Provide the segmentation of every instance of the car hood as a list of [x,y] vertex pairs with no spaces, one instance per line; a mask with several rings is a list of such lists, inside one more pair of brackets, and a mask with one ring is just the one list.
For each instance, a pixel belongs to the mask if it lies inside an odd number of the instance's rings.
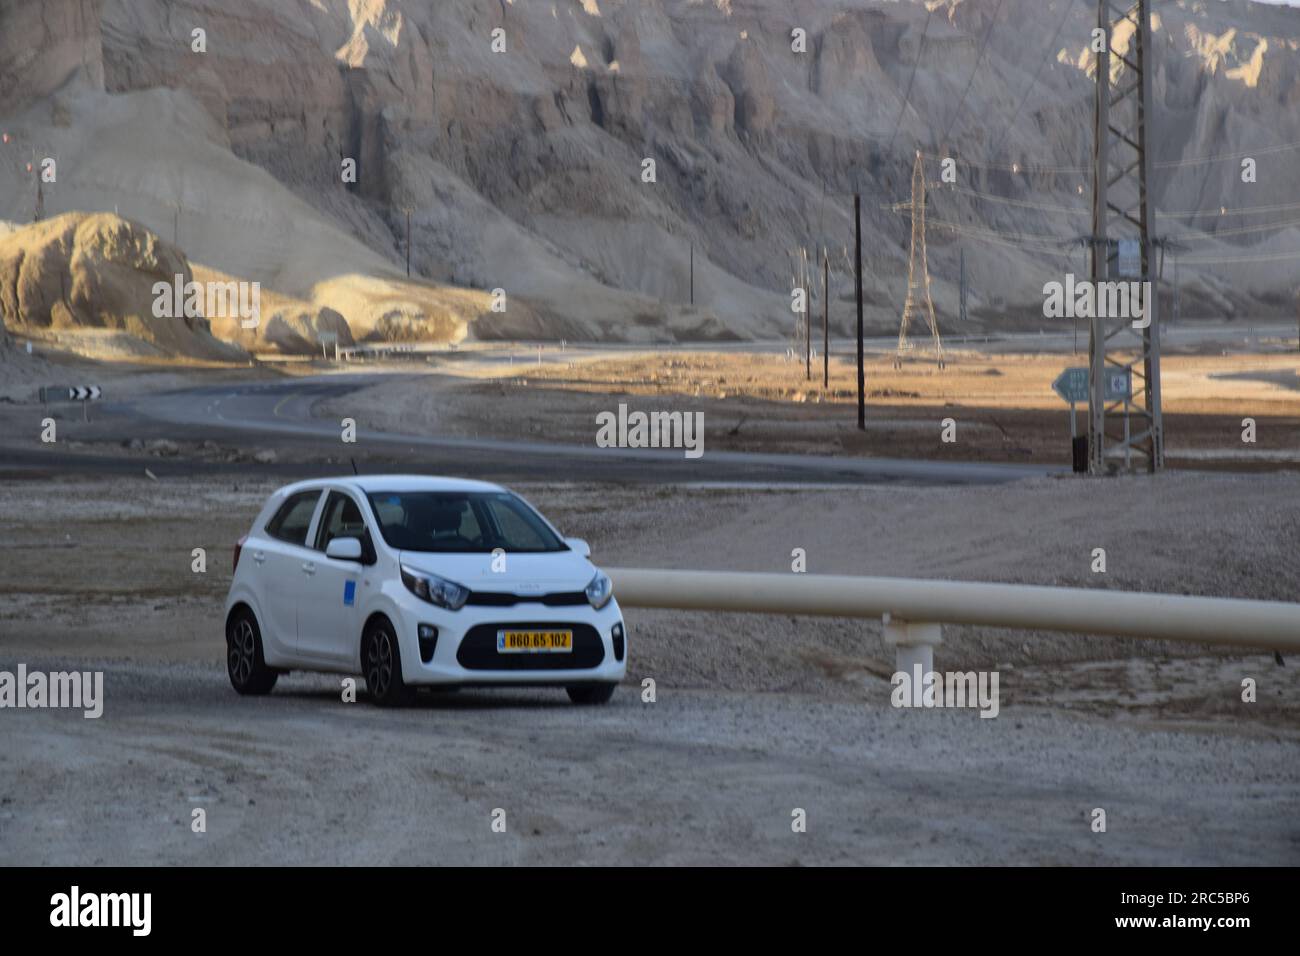
[[455,554],[399,551],[401,563],[413,569],[441,576],[475,591],[523,594],[583,590],[595,574],[595,569],[591,562],[574,551],[553,552],[541,554],[505,553],[494,571],[492,554]]

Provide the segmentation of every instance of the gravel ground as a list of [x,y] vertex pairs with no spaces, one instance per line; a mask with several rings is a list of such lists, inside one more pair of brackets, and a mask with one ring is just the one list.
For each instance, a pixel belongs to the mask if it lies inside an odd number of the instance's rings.
[[[951,626],[935,655],[938,669],[998,670],[1002,712],[992,721],[967,711],[895,710],[889,706],[891,659],[874,622],[629,610],[630,678],[607,709],[571,708],[561,691],[471,691],[433,697],[401,714],[341,702],[336,679],[293,674],[266,700],[236,698],[222,673],[220,607],[228,584],[230,550],[272,485],[263,482],[83,480],[0,483],[0,669],[105,669],[106,713],[96,721],[67,712],[0,709],[0,861],[81,863],[280,862],[797,863],[1300,863],[1300,686],[1294,660],[1174,645]],[[806,548],[809,572],[912,575],[1297,600],[1300,481],[1284,475],[1210,476],[1183,473],[1155,479],[1037,480],[1010,486],[941,489],[520,486],[567,533],[588,537],[600,564],[788,571],[792,547]],[[1089,571],[1092,547],[1108,549],[1107,574]],[[208,810],[208,833],[189,832],[192,808]],[[1106,808],[1108,833],[1092,833],[1088,813]],[[192,572],[192,548],[207,548],[208,573]],[[1240,701],[1242,678],[1258,681],[1258,702]],[[791,832],[791,810],[808,810],[808,832]],[[507,810],[507,834],[491,832],[492,809]],[[641,702],[644,679],[656,681],[657,702]]]
[[[484,363],[467,354],[434,364],[435,373],[416,379],[396,379],[323,402],[317,409],[326,418],[354,417],[362,426],[401,433],[542,439],[591,445],[596,437],[598,413],[616,411],[621,402],[631,410],[701,413],[706,449],[781,452],[939,460],[1061,464],[1070,462],[1069,408],[1051,388],[1064,367],[1086,363],[1082,355],[1045,352],[1028,354],[991,347],[989,351],[952,351],[944,372],[920,358],[893,369],[894,352],[869,351],[865,360],[867,399],[864,432],[856,428],[856,362],[842,354],[831,363],[829,385],[823,388],[820,360],[807,380],[804,363],[773,354],[681,352],[596,356],[578,350],[568,362],[550,353],[545,365]],[[1162,353],[1162,397],[1168,466],[1205,468],[1214,461],[1237,470],[1300,468],[1300,357],[1277,342],[1265,354],[1206,347],[1201,354]],[[1242,420],[1248,416],[1258,423],[1255,443],[1242,443]],[[944,441],[942,422],[950,417],[957,426],[951,442]],[[1086,431],[1086,408],[1078,421]]]
[[[426,697],[416,708],[396,713],[339,701],[336,681],[321,677],[292,677],[268,699],[237,700],[214,665],[115,665],[105,675],[109,709],[98,721],[54,711],[8,712],[0,773],[0,859],[15,864],[763,864],[1295,864],[1300,861],[1300,770],[1296,741],[1187,730],[1169,731],[1072,717],[1028,706],[987,721],[970,711],[899,711],[889,707],[882,692],[857,701],[806,695],[679,690],[660,685],[653,705],[625,686],[605,709],[575,709],[557,692],[484,691]],[[190,830],[195,807],[206,811],[207,833]],[[1091,813],[1106,810],[1107,832],[1092,832]],[[806,811],[807,832],[792,831],[794,809]],[[491,829],[497,809],[505,810],[506,833]]]

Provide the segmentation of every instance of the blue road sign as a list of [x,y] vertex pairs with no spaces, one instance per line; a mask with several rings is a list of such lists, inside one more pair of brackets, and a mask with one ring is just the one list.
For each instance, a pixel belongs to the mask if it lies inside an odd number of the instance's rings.
[[[1086,403],[1089,399],[1089,367],[1069,367],[1063,371],[1053,383],[1052,388],[1065,401],[1071,403]],[[1105,401],[1115,401],[1132,396],[1132,383],[1131,370],[1108,368],[1105,373],[1104,394]]]

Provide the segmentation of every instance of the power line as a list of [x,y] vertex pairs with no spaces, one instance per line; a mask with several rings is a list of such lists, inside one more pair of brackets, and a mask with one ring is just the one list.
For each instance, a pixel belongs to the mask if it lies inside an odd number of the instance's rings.
[[1159,162],[1154,164],[1156,168],[1175,168],[1196,165],[1200,165],[1230,160],[1237,160],[1292,150],[1300,148],[1300,141],[1256,149],[1250,149],[1235,153],[1198,157],[1191,157],[1173,161]]
[[1252,215],[1269,212],[1292,211],[1300,209],[1300,203],[1279,203],[1275,204],[1249,207],[1227,207],[1221,206],[1217,209],[1170,211],[1157,210],[1157,216],[1175,218],[1198,218],[1204,216],[1219,215]]
[[[1178,160],[1154,163],[1155,168],[1166,169],[1208,164],[1272,154],[1300,149],[1300,141],[1209,156],[1189,157]],[[1029,162],[1025,161],[997,162],[960,159],[961,163],[974,168],[1032,174],[1037,173],[1091,173],[1091,165],[1065,165]],[[953,157],[925,154],[927,158],[941,161]]]
[[986,51],[989,40],[997,22],[997,17],[1005,0],[998,0],[997,6],[994,11],[988,28],[985,33],[975,62],[962,95],[953,113],[945,127],[941,142],[946,143],[953,123],[960,114],[965,101]]
[[[948,183],[931,183],[931,187],[970,196],[975,199],[1058,214],[1071,215],[1088,215],[1091,211],[1085,207],[1058,205],[1002,196]],[[1192,218],[1246,215],[1300,210],[1300,203],[1280,203],[1251,207],[1225,207],[1172,211],[1156,210],[1156,216],[1167,218]],[[1214,231],[1210,236],[1243,234],[1300,224],[1300,220],[1289,220],[1249,227],[1235,227],[1231,229]],[[885,204],[885,208],[891,208],[891,204]]]
[[[1087,216],[1092,210],[1081,206],[1059,206],[1053,203],[1038,203],[1030,199],[1016,199],[946,182],[928,182],[927,189],[942,190],[969,196],[973,199],[1027,209],[1033,209],[1065,216]],[[1162,219],[1201,219],[1205,217],[1240,216],[1255,216],[1270,212],[1294,212],[1300,209],[1300,203],[1272,203],[1267,206],[1223,206],[1216,208],[1194,209],[1157,209],[1156,215]],[[1254,232],[1266,232],[1270,229],[1283,229],[1293,225],[1300,225],[1300,221],[1287,220],[1255,226],[1235,226],[1231,229],[1219,230],[1208,235],[1242,235]],[[894,203],[880,203],[880,209],[907,209],[907,202]]]
[[[999,162],[978,161],[966,159],[960,159],[961,164],[981,169],[1000,170],[1029,174],[1040,173],[1091,173],[1092,165],[1058,165],[1029,163],[1017,161],[1003,163]],[[926,158],[940,161],[954,157],[925,154]]]
[[927,223],[932,226],[946,228],[974,238],[1000,239],[1004,241],[1022,244],[1033,244],[1052,243],[1063,244],[1075,241],[1074,237],[1051,234],[1036,234],[1008,233],[981,227],[930,219]]
[[1001,196],[951,184],[943,184],[946,190],[971,196],[978,199],[1025,208],[1035,209],[1056,214],[1077,215],[1090,215],[1091,210],[1084,207],[1057,205],[1017,199]]
[[1293,251],[1273,254],[1249,255],[1231,257],[1213,256],[1191,257],[1179,257],[1179,262],[1183,264],[1194,264],[1203,265],[1279,261],[1300,258],[1300,250]]
[[1038,78],[1056,46],[1056,42],[1067,18],[1073,7],[1074,0],[1066,0],[1063,12],[1041,61],[1010,119],[1001,130],[995,142],[1004,142],[1006,134],[1014,124],[1032,91],[1037,84]]
[[[934,219],[928,219],[928,226],[946,229],[964,236],[998,243],[1019,248],[1032,248],[1037,252],[1047,254],[1048,250],[1041,249],[1044,243],[1055,243],[1062,244],[1073,241],[1074,237],[1046,234],[1011,233],[988,228]],[[1166,237],[1167,241],[1175,243],[1214,241],[1226,236],[1239,235],[1278,230],[1300,226],[1300,219],[1257,226],[1239,228],[1204,234],[1183,234]],[[1184,258],[1183,263],[1238,262],[1243,261],[1268,261],[1274,257],[1266,255],[1262,257],[1242,257]],[[902,213],[909,204],[898,204],[900,208],[890,210]],[[1292,258],[1287,254],[1276,257],[1282,259]]]
[[886,155],[892,150],[892,146],[910,98],[910,95],[924,47],[934,8],[929,8],[918,47],[917,55],[914,62],[898,117],[890,136],[886,150]]
[[1236,227],[1212,232],[1205,232],[1198,234],[1185,234],[1172,237],[1175,241],[1207,241],[1227,236],[1242,235],[1271,231],[1295,227],[1300,227],[1300,219],[1283,221],[1253,226]]
[[[931,225],[943,227],[959,235],[980,240],[983,243],[991,243],[1023,252],[1031,247],[1028,243],[1011,239],[1005,239],[993,234],[972,232],[948,223],[932,222]],[[1035,256],[1047,256],[1065,259],[1073,259],[1073,253],[1063,250],[1057,250],[1042,248],[1041,244],[1036,243],[1032,246]]]

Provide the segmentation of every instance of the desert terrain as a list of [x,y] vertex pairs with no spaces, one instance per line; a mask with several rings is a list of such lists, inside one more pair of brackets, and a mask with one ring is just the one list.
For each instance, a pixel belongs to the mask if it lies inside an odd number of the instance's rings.
[[[1300,602],[1300,10],[1236,0],[1163,2],[1152,19],[1152,189],[1166,471],[1086,477],[1070,472],[1071,409],[1051,389],[1064,368],[1087,364],[1087,323],[1045,318],[1045,284],[1085,274],[1095,65],[1087,48],[1096,11],[1073,0],[436,0],[0,0],[0,668],[103,671],[104,716],[25,708],[0,711],[0,864],[815,864],[1296,865],[1300,860],[1300,661],[1273,651],[945,625],[935,666],[1000,674],[998,719],[969,710],[899,711],[889,701],[895,657],[878,621],[627,609],[630,673],[607,708],[573,708],[560,690],[430,692],[399,713],[341,700],[339,678],[290,673],[267,698],[238,698],[224,673],[223,609],[234,546],[273,489],[311,475],[446,474],[497,481],[522,492],[602,566],[792,572],[792,551],[806,551],[807,572],[1054,586]],[[597,447],[597,416],[620,408],[701,414],[704,452]],[[912,173],[918,161],[927,195],[926,287],[946,349],[941,369],[917,324],[903,362],[895,348],[911,259]],[[853,195],[862,198],[866,422],[856,428]],[[41,401],[42,387],[100,385],[95,402]],[[214,307],[213,289],[254,294],[256,316]],[[806,313],[792,311],[805,252],[813,265]],[[178,312],[157,284],[207,292]],[[490,832],[493,809],[509,811],[509,834]],[[791,833],[792,809],[808,810],[808,833]],[[1093,833],[1088,814],[1101,806],[1111,831]],[[206,835],[188,826],[197,807],[209,813]]]
[[[1041,316],[1043,283],[1088,270],[1077,240],[1087,222],[1092,11],[1073,0],[800,0],[558,0],[554,3],[486,4],[473,0],[235,0],[222,4],[144,0],[2,1],[0,6],[0,231],[0,321],[31,336],[56,328],[87,355],[212,351],[149,314],[150,300],[123,271],[261,284],[266,320],[253,330],[215,314],[191,331],[244,350],[312,354],[322,333],[355,342],[557,340],[642,343],[779,340],[797,333],[789,302],[799,258],[829,256],[835,334],[850,333],[854,191],[863,196],[865,315],[872,335],[896,330],[908,276],[912,159],[920,151],[928,185],[928,283],[945,331],[951,334],[965,262],[971,331],[1032,330]],[[1298,307],[1300,20],[1287,6],[1180,0],[1155,12],[1153,135],[1157,232],[1170,246],[1156,279],[1164,308],[1190,320],[1293,321]],[[75,342],[67,326],[117,329],[112,341]],[[940,174],[944,158],[956,160],[956,179]],[[810,282],[815,315],[824,296]],[[95,290],[96,309],[78,307]]]
[[[345,449],[331,426],[345,412],[385,434],[592,445],[592,413],[625,401],[706,410],[706,451],[761,449],[820,455],[940,454],[935,427],[942,413],[971,426],[970,460],[1062,462],[1066,412],[1045,389],[1067,354],[1010,350],[961,352],[943,373],[914,362],[895,372],[883,351],[870,364],[870,429],[854,446],[848,363],[835,359],[830,391],[806,384],[803,366],[779,351],[620,353],[526,346],[363,365],[371,372],[339,394],[311,390],[357,370],[304,366],[130,370],[83,423],[72,405],[57,413],[69,447],[30,456],[40,407],[21,391],[1,406],[10,463],[0,474],[6,533],[0,552],[0,664],[103,669],[108,703],[98,722],[61,712],[10,713],[4,759],[24,768],[0,789],[0,855],[15,862],[606,863],[963,863],[1295,863],[1300,701],[1294,662],[1261,653],[973,627],[945,627],[937,667],[998,671],[1002,698],[998,720],[958,713],[900,714],[888,705],[892,656],[875,622],[628,610],[632,668],[612,707],[596,715],[571,708],[556,691],[473,691],[429,696],[411,712],[390,715],[340,701],[336,679],[292,674],[264,701],[237,699],[225,684],[220,623],[232,547],[272,488],[301,474],[348,472],[351,457],[369,471],[446,471],[507,480],[607,565],[788,572],[792,548],[805,548],[809,572],[913,576],[1286,600],[1297,597],[1300,481],[1285,453],[1252,468],[1230,455],[1225,474],[1193,470],[1096,480],[1064,473],[972,485],[805,478],[776,484],[740,464],[726,480],[686,481],[643,464],[641,475],[602,470],[601,459],[476,457],[366,438]],[[1223,356],[1219,348],[1170,358],[1170,446],[1232,447],[1233,417],[1253,412],[1262,429],[1296,429],[1289,353]],[[261,419],[211,432],[148,417],[150,408],[270,386],[278,431],[259,430]],[[784,842],[792,806],[836,823],[803,844]],[[391,830],[417,808],[416,790],[439,811],[413,842]],[[1085,815],[1095,804],[1109,806],[1117,840],[1093,841]],[[498,843],[478,823],[505,806],[518,828]],[[185,822],[195,805],[209,810],[209,840],[196,842]],[[618,820],[598,807],[616,795],[636,811]],[[1241,702],[1242,678],[1259,681],[1258,702]],[[1090,570],[1093,547],[1109,554],[1104,575]],[[359,751],[373,768],[360,784],[353,770]],[[117,796],[87,809],[85,788]],[[193,548],[205,549],[207,571],[193,572]],[[645,679],[656,682],[656,702],[641,701]],[[48,362],[66,377],[81,359]],[[1265,448],[1294,450],[1293,437]]]
[[[810,379],[801,353],[680,350],[588,357],[581,348],[545,351],[542,365],[528,348],[511,349],[507,362],[478,363],[465,356],[436,356],[433,375],[415,379],[404,377],[322,404],[320,414],[333,418],[348,415],[374,428],[407,433],[429,432],[465,436],[529,437],[591,444],[597,431],[596,414],[627,404],[628,409],[703,412],[707,447],[732,450],[958,460],[1020,461],[1069,464],[1070,408],[1050,387],[1065,366],[1087,364],[1086,355],[1065,351],[1031,351],[1033,336],[1022,351],[999,346],[947,350],[944,370],[918,354],[894,369],[894,353],[872,350],[866,358],[866,431],[856,428],[856,366],[844,342],[830,363],[826,387],[820,356]],[[1167,456],[1171,466],[1300,467],[1300,354],[1280,335],[1271,350],[1263,354],[1206,346],[1164,356],[1162,372]],[[1242,419],[1256,420],[1256,442],[1242,443]],[[942,441],[942,422],[950,417],[956,424],[955,442]],[[1078,406],[1077,428],[1086,430],[1086,408]]]
[[[572,708],[558,691],[460,691],[394,715],[341,701],[337,678],[291,675],[265,700],[236,699],[224,680],[220,620],[232,545],[275,482],[220,479],[153,481],[143,478],[5,482],[0,664],[103,669],[107,706],[98,721],[56,710],[7,713],[4,784],[0,784],[0,858],[13,863],[702,863],[718,859],[755,863],[1295,863],[1300,856],[1295,820],[1300,748],[1300,692],[1294,661],[1157,644],[947,627],[936,666],[1000,671],[1000,717],[982,721],[974,711],[903,713],[889,707],[891,656],[875,623],[628,610],[632,669],[611,706],[597,713]],[[1268,598],[1294,598],[1300,513],[1293,477],[1181,475],[1100,483],[1068,478],[975,489],[852,488],[777,490],[569,484],[517,486],[567,533],[588,537],[597,561],[612,565],[788,571],[791,547],[807,548],[809,571],[982,579]],[[1107,806],[1113,832],[1101,840],[1088,831],[1087,812]],[[809,810],[809,840],[790,842],[790,808]],[[511,813],[511,834],[495,840],[487,821],[495,806]],[[1112,555],[1106,576],[1089,572],[1089,550],[1099,543]],[[207,808],[210,832],[199,839],[187,827],[192,806]],[[1242,677],[1259,681],[1258,703],[1241,703]],[[207,549],[207,573],[191,571],[193,547]],[[416,836],[397,827],[414,814],[425,820]],[[655,681],[656,702],[641,700],[644,679]],[[85,802],[86,792],[113,793],[113,800]]]

